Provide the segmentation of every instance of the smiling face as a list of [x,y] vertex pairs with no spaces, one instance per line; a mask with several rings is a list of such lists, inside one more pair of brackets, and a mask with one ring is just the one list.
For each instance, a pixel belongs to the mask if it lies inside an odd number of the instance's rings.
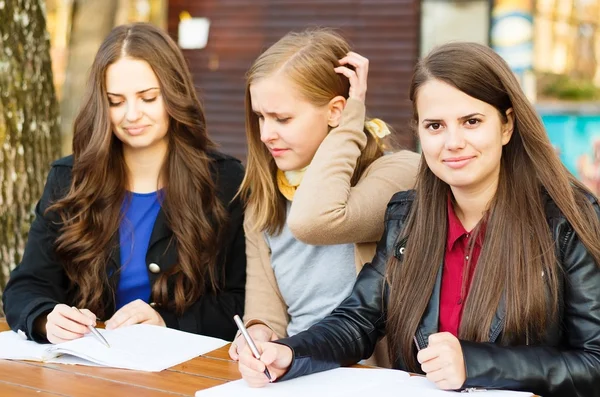
[[148,63],[142,60],[124,57],[108,67],[106,71],[106,86],[110,108],[110,116],[114,134],[123,142],[125,150],[136,150],[152,148],[158,145],[166,145],[166,136],[169,124],[169,118],[165,108],[157,77]]
[[299,170],[309,165],[316,152],[329,130],[328,125],[332,113],[329,105],[318,107],[301,97],[296,86],[286,77],[279,73],[274,75],[260,79],[250,85],[250,92],[252,109],[258,118],[260,130],[260,138],[269,150],[275,161],[278,168],[284,171]]
[[513,128],[513,120],[512,110],[507,111],[508,121],[504,122],[497,109],[489,104],[472,97],[450,85],[439,80],[433,79],[423,84],[418,91],[416,99],[416,106],[418,114],[418,132],[424,157],[431,171],[453,189],[472,191],[496,187],[498,183],[502,147],[508,143],[511,137]]

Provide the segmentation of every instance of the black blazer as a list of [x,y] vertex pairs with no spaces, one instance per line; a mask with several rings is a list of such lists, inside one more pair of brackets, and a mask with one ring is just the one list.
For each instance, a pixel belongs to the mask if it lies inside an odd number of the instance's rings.
[[[504,310],[501,301],[490,330],[488,343],[460,341],[466,369],[466,380],[463,388],[482,387],[492,389],[508,389],[530,391],[542,396],[600,397],[600,268],[578,238],[573,229],[549,197],[543,194],[547,220],[555,242],[556,254],[562,270],[559,297],[561,304],[556,321],[548,327],[542,340],[530,340],[527,345],[509,346],[502,342]],[[403,229],[414,198],[414,192],[402,192],[393,196],[387,208],[385,230],[372,263],[365,265],[359,274],[351,295],[327,317],[307,330],[289,338],[275,341],[293,348],[293,364],[281,380],[355,363],[371,355],[378,339],[384,334],[389,293],[385,277],[387,260],[391,254],[402,260],[404,241],[396,241]],[[415,335],[421,347],[425,347],[428,336],[438,331],[439,313],[439,294],[441,282],[441,265],[432,295]],[[589,199],[600,218],[600,204],[590,195]],[[393,364],[395,368],[406,370],[405,364],[399,360]]]
[[[41,342],[47,341],[32,330],[36,318],[51,311],[57,303],[74,305],[73,297],[67,292],[71,289],[70,281],[54,254],[54,242],[59,232],[56,222],[56,214],[44,214],[49,205],[65,195],[71,183],[73,160],[72,155],[52,163],[43,194],[35,209],[35,219],[31,226],[22,261],[11,273],[10,278],[3,295],[4,308],[8,324],[15,331],[22,331],[31,339]],[[232,318],[236,314],[242,314],[244,308],[246,271],[245,240],[243,229],[243,204],[237,199],[231,203],[243,178],[244,170],[238,159],[216,152],[209,152],[212,161],[212,172],[216,181],[218,196],[228,210],[228,223],[225,234],[224,248],[218,262],[224,270],[221,290],[216,294],[209,294],[202,296],[180,316],[165,308],[156,307],[168,327],[190,332],[232,340],[237,330]],[[154,283],[161,272],[168,271],[177,261],[176,243],[172,232],[167,225],[164,212],[160,210],[153,228],[146,257],[150,282]],[[120,257],[118,231],[107,268],[110,284],[115,288],[118,284]],[[108,319],[115,311],[114,296],[107,290],[104,295],[109,305],[106,315]]]

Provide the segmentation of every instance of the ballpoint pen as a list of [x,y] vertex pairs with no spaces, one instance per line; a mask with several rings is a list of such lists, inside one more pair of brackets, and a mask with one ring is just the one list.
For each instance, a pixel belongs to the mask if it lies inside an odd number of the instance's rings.
[[[258,360],[260,360],[260,354],[254,342],[248,332],[239,315],[235,315],[233,318],[238,328],[245,339],[248,345],[254,356]],[[265,365],[264,375],[265,374],[269,381],[272,381],[271,375]]]
[[[109,344],[99,331],[93,326],[92,325],[88,325],[87,327],[96,338],[104,345],[108,348],[110,348]],[[73,309],[83,314],[78,308],[73,306]]]

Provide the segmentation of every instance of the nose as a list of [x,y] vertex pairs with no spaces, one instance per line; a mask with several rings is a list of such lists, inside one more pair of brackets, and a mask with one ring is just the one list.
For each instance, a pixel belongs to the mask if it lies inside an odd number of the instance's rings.
[[265,143],[270,142],[277,138],[276,128],[274,124],[269,122],[268,120],[261,120],[260,122],[259,120],[260,130],[260,137],[262,142]]
[[463,129],[455,126],[453,127],[448,126],[446,130],[446,139],[445,146],[447,150],[456,150],[464,148],[466,144],[464,133]]
[[138,105],[135,100],[133,101],[128,101],[127,103],[126,118],[128,122],[132,122],[136,121],[140,118],[142,113]]

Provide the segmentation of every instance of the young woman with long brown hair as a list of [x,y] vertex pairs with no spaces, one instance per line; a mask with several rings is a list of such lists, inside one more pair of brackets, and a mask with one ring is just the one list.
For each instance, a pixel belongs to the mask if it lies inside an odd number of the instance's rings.
[[11,274],[3,299],[9,326],[34,340],[57,343],[81,337],[98,318],[106,321],[106,328],[112,329],[137,323],[148,323],[229,339],[235,335],[234,314],[243,311],[246,260],[244,255],[243,210],[241,202],[233,199],[243,178],[243,168],[239,161],[218,152],[207,134],[203,110],[197,98],[186,62],[173,40],[161,30],[148,24],[116,26],[103,42],[93,63],[81,109],[74,123],[73,155],[57,161],[51,167],[43,195],[36,208],[36,217],[31,227],[22,262]]
[[324,319],[307,331],[274,344],[263,343],[261,361],[254,359],[246,349],[240,354],[240,370],[251,385],[260,386],[268,382],[262,372],[266,364],[274,378],[285,379],[354,363],[372,353],[376,340],[386,334],[395,368],[423,373],[442,389],[482,388],[523,390],[546,396],[600,396],[600,207],[596,198],[562,166],[532,105],[528,102],[507,64],[492,49],[473,43],[451,43],[435,49],[417,64],[409,94],[414,106],[414,123],[421,143],[423,159],[414,191],[397,193],[388,204],[386,230],[371,264],[365,265],[349,298]]
[[[374,255],[376,242],[382,236],[385,206],[395,191],[412,188],[420,159],[416,153],[404,150],[384,155],[382,139],[388,130],[383,122],[366,118],[364,110],[369,60],[354,52],[340,35],[327,29],[315,29],[297,33],[289,33],[260,55],[247,73],[246,100],[246,128],[249,151],[246,174],[241,189],[241,195],[247,203],[245,226],[248,264],[247,272],[245,320],[255,340],[264,341],[298,333],[329,314],[350,292],[358,271]],[[239,336],[230,349],[231,358],[237,359],[237,349],[246,343]]]

